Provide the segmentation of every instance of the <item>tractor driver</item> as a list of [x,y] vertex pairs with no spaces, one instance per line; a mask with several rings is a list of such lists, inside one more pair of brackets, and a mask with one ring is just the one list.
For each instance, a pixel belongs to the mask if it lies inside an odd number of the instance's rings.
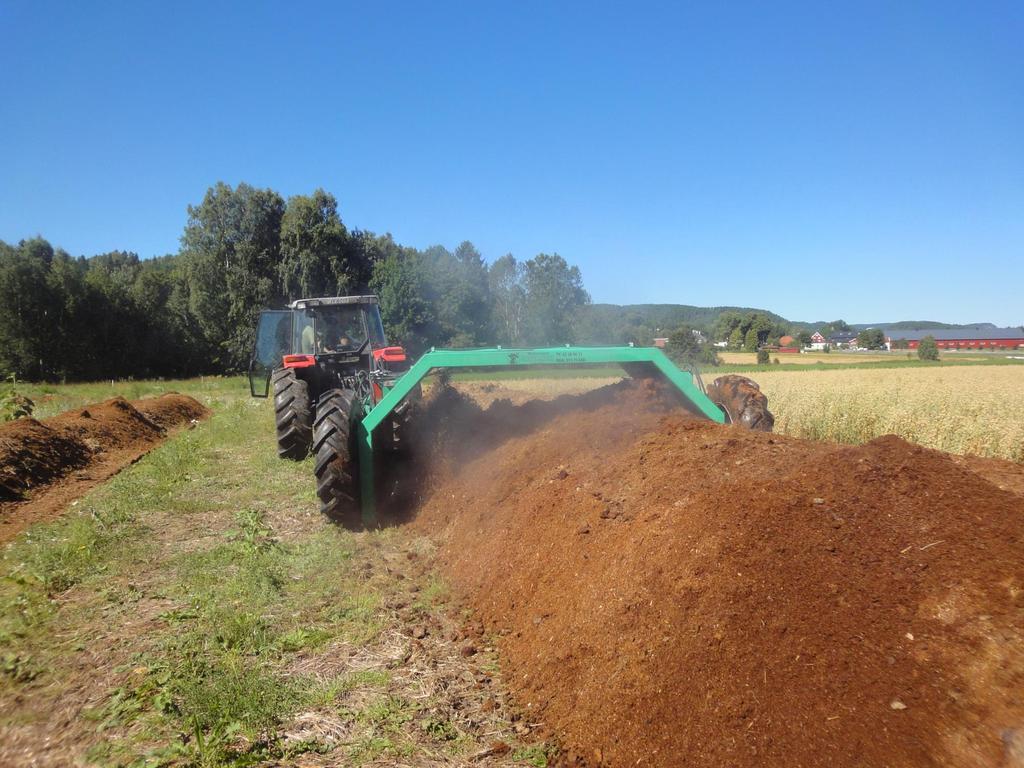
[[340,332],[337,337],[338,339],[339,349],[346,351],[354,350],[359,347],[361,343],[359,340],[363,336],[360,323],[358,312],[345,311],[339,319]]
[[362,336],[361,332],[353,329],[351,325],[340,333],[339,340],[339,347],[343,350],[353,350],[359,347],[361,343],[358,339]]
[[345,329],[341,318],[329,314],[324,320],[324,326],[323,331],[318,333],[320,350],[326,352],[350,351],[357,346],[353,340],[353,333],[349,330]]
[[339,338],[341,334],[338,320],[335,316],[328,314],[323,319],[323,326],[322,330],[319,334],[319,345],[322,351],[329,352],[337,351],[339,346]]

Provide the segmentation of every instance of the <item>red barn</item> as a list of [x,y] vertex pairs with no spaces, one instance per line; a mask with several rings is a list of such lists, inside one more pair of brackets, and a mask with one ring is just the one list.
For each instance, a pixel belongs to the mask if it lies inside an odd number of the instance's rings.
[[916,349],[921,339],[929,335],[935,338],[938,349],[957,350],[1015,350],[1024,347],[1024,331],[1019,328],[995,328],[984,327],[973,329],[936,329],[914,330],[885,330],[886,345],[892,350],[895,341],[906,341],[908,349]]

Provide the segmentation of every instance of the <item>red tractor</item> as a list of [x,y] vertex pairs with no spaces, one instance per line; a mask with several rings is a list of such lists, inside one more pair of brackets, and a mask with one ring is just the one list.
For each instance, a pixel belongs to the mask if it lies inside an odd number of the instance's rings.
[[[273,386],[278,452],[281,457],[300,461],[313,452],[318,495],[323,513],[344,523],[359,517],[358,484],[354,425],[379,401],[409,367],[403,348],[387,345],[376,296],[297,299],[284,310],[266,310],[261,313],[248,376],[253,397],[266,397]],[[408,398],[391,413],[384,433],[394,449],[399,443],[398,429],[412,398]]]

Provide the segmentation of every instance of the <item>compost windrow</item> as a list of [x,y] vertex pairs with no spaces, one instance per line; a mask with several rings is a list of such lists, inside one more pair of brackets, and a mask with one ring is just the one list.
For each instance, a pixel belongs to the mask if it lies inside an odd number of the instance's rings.
[[516,406],[498,401],[485,411],[450,390],[442,390],[417,418],[423,470],[414,525],[438,537],[444,565],[459,595],[497,637],[508,681],[531,726],[556,735],[570,764],[622,766],[1020,766],[1024,757],[1024,503],[1021,466],[1003,462],[975,462],[925,449],[890,436],[853,448],[719,426],[693,419],[645,383],[626,383],[574,398]]
[[30,524],[59,514],[69,503],[139,458],[163,440],[170,430],[207,417],[210,411],[193,398],[175,393],[130,402],[120,397],[65,412],[44,420],[24,418],[0,425],[0,541],[8,540]]

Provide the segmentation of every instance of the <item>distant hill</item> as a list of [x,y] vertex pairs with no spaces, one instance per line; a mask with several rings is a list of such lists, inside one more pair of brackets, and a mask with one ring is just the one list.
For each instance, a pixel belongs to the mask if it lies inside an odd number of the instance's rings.
[[958,324],[952,324],[935,321],[908,321],[887,322],[866,324],[851,324],[852,328],[858,329],[873,328],[883,328],[895,330],[918,330],[939,329],[950,330],[954,329],[973,330],[983,330],[996,328],[996,324],[988,323]]
[[667,333],[681,325],[688,325],[701,328],[710,328],[721,314],[727,311],[765,313],[775,322],[790,323],[786,319],[765,309],[731,306],[702,307],[677,304],[638,304],[632,305],[592,304],[582,308],[581,317],[583,324],[596,328],[607,327],[615,328],[627,325],[643,325]]
[[[791,332],[804,331],[814,331],[830,325],[830,321],[808,321],[790,320],[768,310],[758,308],[731,306],[704,307],[678,304],[644,304],[622,305],[597,303],[586,306],[581,310],[580,319],[581,343],[607,343],[607,339],[622,336],[622,328],[646,326],[653,333],[666,335],[679,326],[684,325],[710,330],[723,312],[732,311],[741,313],[756,312],[766,314],[776,323],[786,326]],[[903,321],[872,323],[851,323],[850,327],[855,330],[870,328],[883,328],[897,330],[961,329],[968,330],[984,330],[998,327],[991,323],[954,324],[928,320],[904,320]]]

